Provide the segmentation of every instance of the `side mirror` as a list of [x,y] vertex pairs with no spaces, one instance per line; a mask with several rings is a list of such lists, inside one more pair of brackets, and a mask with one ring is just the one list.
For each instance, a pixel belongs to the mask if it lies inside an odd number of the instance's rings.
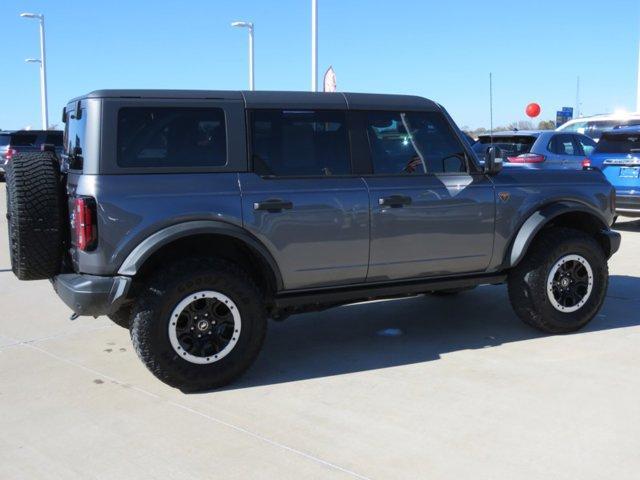
[[490,175],[494,175],[500,172],[503,166],[503,162],[501,156],[501,150],[499,147],[491,146],[487,151],[486,155],[485,164],[485,173]]

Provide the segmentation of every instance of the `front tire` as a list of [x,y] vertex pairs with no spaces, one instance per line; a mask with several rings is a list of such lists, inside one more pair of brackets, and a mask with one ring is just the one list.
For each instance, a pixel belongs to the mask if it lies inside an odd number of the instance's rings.
[[221,260],[200,258],[181,261],[151,278],[146,289],[134,306],[130,332],[135,350],[145,365],[158,379],[171,386],[186,392],[208,390],[224,386],[238,377],[253,363],[261,348],[266,333],[267,317],[262,294],[251,278],[234,264]]
[[517,315],[526,323],[546,333],[569,333],[584,327],[598,312],[604,301],[608,285],[608,269],[606,256],[598,242],[592,237],[580,231],[566,228],[553,228],[541,233],[531,246],[527,256],[510,272],[508,280],[508,291],[511,304]]

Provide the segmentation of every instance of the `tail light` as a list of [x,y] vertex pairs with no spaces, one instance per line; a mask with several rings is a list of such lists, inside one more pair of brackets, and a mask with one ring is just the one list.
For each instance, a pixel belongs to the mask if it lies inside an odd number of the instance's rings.
[[95,220],[96,218],[95,203],[92,199],[84,197],[75,198],[74,205],[74,212],[73,219],[75,234],[75,244],[80,250],[87,251],[94,247],[97,240],[97,232]]
[[5,161],[9,161],[18,153],[17,150],[10,148],[4,154]]
[[583,159],[581,163],[583,171],[584,170],[588,170],[592,167],[590,159],[586,158],[584,159]]
[[512,157],[507,157],[507,160],[511,163],[543,163],[546,159],[544,155],[535,154],[531,153],[527,153]]

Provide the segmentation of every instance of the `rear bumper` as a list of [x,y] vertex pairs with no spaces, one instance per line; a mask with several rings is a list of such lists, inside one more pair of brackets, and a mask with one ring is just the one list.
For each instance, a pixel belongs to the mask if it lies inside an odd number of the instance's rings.
[[69,308],[78,315],[96,316],[105,315],[115,312],[124,302],[131,283],[131,278],[123,276],[106,277],[81,274],[59,274],[52,281],[54,289],[58,295]]
[[640,193],[634,194],[616,193],[616,214],[627,216],[640,216]]

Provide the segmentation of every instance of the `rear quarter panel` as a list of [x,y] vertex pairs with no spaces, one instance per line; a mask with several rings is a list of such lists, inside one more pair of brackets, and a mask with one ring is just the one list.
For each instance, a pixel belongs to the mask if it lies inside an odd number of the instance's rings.
[[191,220],[213,220],[242,226],[241,201],[237,173],[193,173],[189,174],[88,175],[69,174],[67,186],[71,201],[76,196],[89,196],[95,198],[97,207],[98,244],[92,252],[82,252],[72,248],[72,260],[76,271],[98,275],[111,275],[116,273],[126,257],[141,241],[162,228]]

